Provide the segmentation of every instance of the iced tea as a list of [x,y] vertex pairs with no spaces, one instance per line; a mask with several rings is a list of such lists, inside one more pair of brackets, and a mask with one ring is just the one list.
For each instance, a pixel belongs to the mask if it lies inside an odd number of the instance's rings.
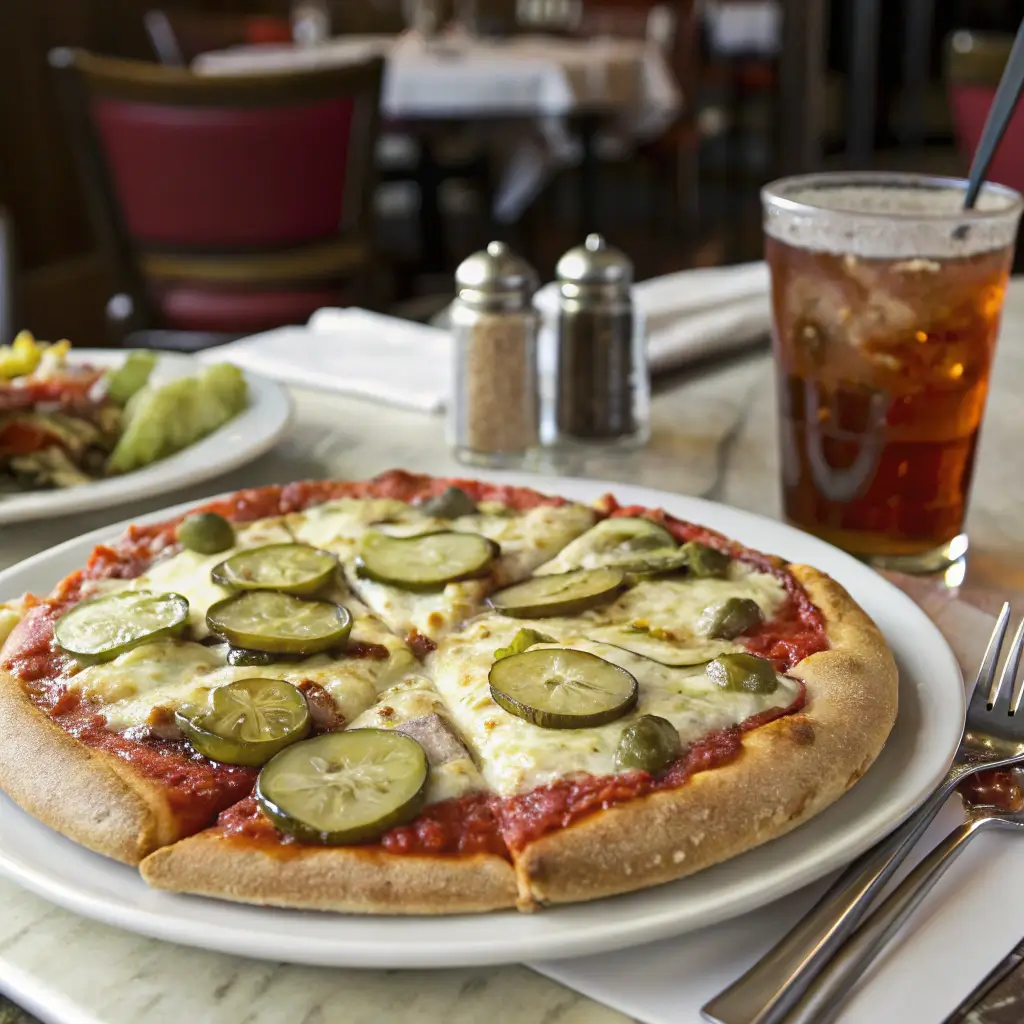
[[767,259],[771,269],[784,505],[789,520],[857,555],[909,571],[939,569],[966,550],[963,524],[1021,199],[1011,190],[991,186],[978,213],[963,215],[960,183],[908,176],[824,175],[775,183],[765,190]]

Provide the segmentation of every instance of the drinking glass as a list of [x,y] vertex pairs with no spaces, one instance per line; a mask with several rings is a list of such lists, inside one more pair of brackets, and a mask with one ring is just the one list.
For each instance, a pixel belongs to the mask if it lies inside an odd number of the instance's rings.
[[773,344],[778,387],[783,503],[791,523],[883,568],[912,572],[939,572],[966,554],[964,520],[998,328],[1023,201],[1017,192],[999,185],[985,185],[975,210],[963,211],[965,181],[908,174],[836,173],[781,179],[762,189],[767,260],[772,280]]

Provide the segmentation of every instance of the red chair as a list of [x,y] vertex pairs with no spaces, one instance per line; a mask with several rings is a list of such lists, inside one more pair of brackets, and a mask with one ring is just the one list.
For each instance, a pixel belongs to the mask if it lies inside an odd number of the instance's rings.
[[165,329],[238,335],[305,320],[318,307],[356,302],[366,304],[376,265],[370,243],[370,218],[382,64],[378,59],[350,66],[289,74],[220,78],[63,49],[52,52],[95,227],[117,276],[119,293],[107,307],[122,329]]
[[[1011,50],[1013,37],[1008,35],[960,31],[951,35],[947,49],[947,75],[950,104],[959,145],[966,156],[971,158],[976,150],[997,86]],[[991,164],[987,177],[991,180],[1024,192],[1024,105],[1019,105]]]

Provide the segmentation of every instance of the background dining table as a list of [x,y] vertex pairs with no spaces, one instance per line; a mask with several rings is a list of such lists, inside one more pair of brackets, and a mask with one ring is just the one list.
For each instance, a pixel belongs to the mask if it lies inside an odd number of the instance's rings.
[[655,138],[671,123],[684,100],[662,47],[648,40],[617,38],[577,40],[543,36],[518,36],[503,40],[481,40],[457,34],[426,40],[412,32],[401,35],[348,35],[313,46],[275,45],[239,46],[198,56],[191,67],[204,76],[281,72],[351,63],[375,55],[386,59],[381,108],[385,121],[409,128],[438,123],[472,122],[488,132],[492,141],[508,136],[510,124],[516,127],[513,145],[502,145],[503,165],[494,195],[494,216],[500,221],[514,221],[557,167],[581,162],[580,221],[591,225],[596,205],[596,145],[608,138],[621,149]]
[[[261,962],[167,944],[82,919],[0,879],[0,989],[46,1020],[69,1024],[128,1024],[197,1019],[216,1024],[346,1020],[350,1024],[383,1020],[473,1022],[498,1017],[509,1024],[545,1021],[566,1024],[615,1024],[628,1018],[521,966],[429,971],[323,969]],[[582,467],[587,474],[701,496],[776,517],[780,515],[771,357],[761,350],[689,370],[659,385],[653,403],[653,438],[647,449],[628,457],[596,458]],[[85,531],[167,505],[245,486],[317,476],[365,477],[395,466],[440,473],[467,472],[446,453],[441,418],[315,391],[295,390],[295,419],[285,440],[270,454],[214,483],[96,514],[0,528],[0,569]],[[968,527],[971,539],[967,584],[1000,595],[1024,591],[1024,447],[1021,443],[1020,396],[1024,391],[1024,281],[1011,284],[978,462]],[[1012,969],[1021,957],[1016,954],[972,998],[971,1024],[1010,1024],[1024,1018],[1024,984]],[[0,998],[0,1024],[21,1019]],[[939,1024],[903,1013],[901,1024]],[[925,979],[907,977],[906,988],[920,988]]]

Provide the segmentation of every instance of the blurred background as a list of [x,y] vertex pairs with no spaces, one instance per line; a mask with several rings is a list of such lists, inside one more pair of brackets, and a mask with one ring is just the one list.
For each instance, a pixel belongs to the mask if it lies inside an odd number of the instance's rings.
[[[411,0],[182,0],[164,8],[143,0],[4,0],[0,7],[0,203],[5,209],[4,317],[45,337],[68,337],[81,345],[114,345],[149,335],[158,345],[192,349],[283,323],[302,323],[318,307],[350,303],[426,320],[451,299],[453,267],[493,237],[510,241],[547,279],[559,254],[596,229],[631,255],[640,279],[685,268],[756,259],[761,251],[758,186],[782,173],[872,167],[963,174],[1021,14],[1020,0]],[[991,177],[1024,187],[1024,122],[1005,141]]]

